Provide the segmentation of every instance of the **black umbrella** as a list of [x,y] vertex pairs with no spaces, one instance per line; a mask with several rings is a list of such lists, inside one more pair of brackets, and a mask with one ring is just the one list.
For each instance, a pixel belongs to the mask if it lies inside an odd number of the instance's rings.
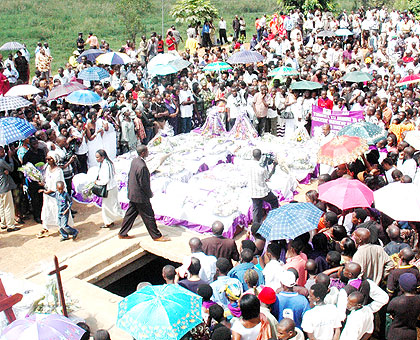
[[84,55],[87,59],[88,60],[94,63],[95,63],[97,57],[100,55],[105,53],[104,51],[97,49],[87,49],[89,50],[85,50],[77,59],[77,60],[80,64],[81,60],[82,62],[82,58]]

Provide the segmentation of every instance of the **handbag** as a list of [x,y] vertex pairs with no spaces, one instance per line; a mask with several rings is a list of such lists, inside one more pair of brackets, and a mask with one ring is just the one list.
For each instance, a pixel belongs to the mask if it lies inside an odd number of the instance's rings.
[[[94,184],[94,185],[92,188],[92,193],[99,197],[101,197],[106,198],[108,195],[107,185],[102,185]],[[99,173],[98,171],[98,175],[96,180],[100,179],[99,178]],[[99,169],[99,172],[102,165],[102,162]]]

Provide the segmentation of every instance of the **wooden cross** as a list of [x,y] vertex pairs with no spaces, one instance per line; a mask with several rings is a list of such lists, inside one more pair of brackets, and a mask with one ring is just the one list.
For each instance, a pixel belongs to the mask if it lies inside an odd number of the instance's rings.
[[64,265],[60,267],[59,264],[57,256],[54,256],[54,258],[55,270],[54,270],[47,274],[51,276],[55,274],[57,278],[57,284],[59,292],[61,307],[62,305],[63,315],[67,317],[68,317],[65,300],[63,287],[62,285],[61,276],[60,272],[68,267],[67,265]]
[[16,318],[12,308],[13,306],[22,300],[23,295],[18,293],[11,296],[7,295],[1,279],[0,280],[0,312],[4,311],[8,321],[10,323],[16,320]]

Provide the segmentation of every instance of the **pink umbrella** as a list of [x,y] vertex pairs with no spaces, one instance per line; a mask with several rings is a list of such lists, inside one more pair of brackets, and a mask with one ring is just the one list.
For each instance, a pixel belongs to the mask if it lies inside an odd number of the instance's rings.
[[319,199],[323,201],[334,205],[342,210],[359,207],[370,207],[374,200],[373,191],[359,180],[352,180],[344,178],[340,178],[323,184],[318,187],[319,195]]
[[75,91],[87,89],[88,88],[84,85],[76,81],[74,81],[56,87],[52,89],[48,97],[47,96],[47,101],[53,100],[70,94]]

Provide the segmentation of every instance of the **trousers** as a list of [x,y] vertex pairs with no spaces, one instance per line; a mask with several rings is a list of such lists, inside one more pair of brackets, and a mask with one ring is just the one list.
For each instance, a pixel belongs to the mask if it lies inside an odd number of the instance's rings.
[[261,198],[252,198],[253,206],[253,222],[255,222],[259,223],[262,221],[263,213],[263,202],[266,202],[270,204],[272,209],[275,209],[279,207],[279,205],[277,197],[270,191],[265,197]]
[[124,217],[121,229],[120,228],[119,235],[126,236],[131,229],[137,216],[140,215],[152,239],[156,239],[162,236],[161,232],[158,230],[155,218],[153,209],[150,201],[143,203],[134,202],[130,201],[129,206]]
[[14,225],[14,206],[12,193],[11,189],[5,193],[0,194],[0,223],[2,226],[9,227],[13,227]]

